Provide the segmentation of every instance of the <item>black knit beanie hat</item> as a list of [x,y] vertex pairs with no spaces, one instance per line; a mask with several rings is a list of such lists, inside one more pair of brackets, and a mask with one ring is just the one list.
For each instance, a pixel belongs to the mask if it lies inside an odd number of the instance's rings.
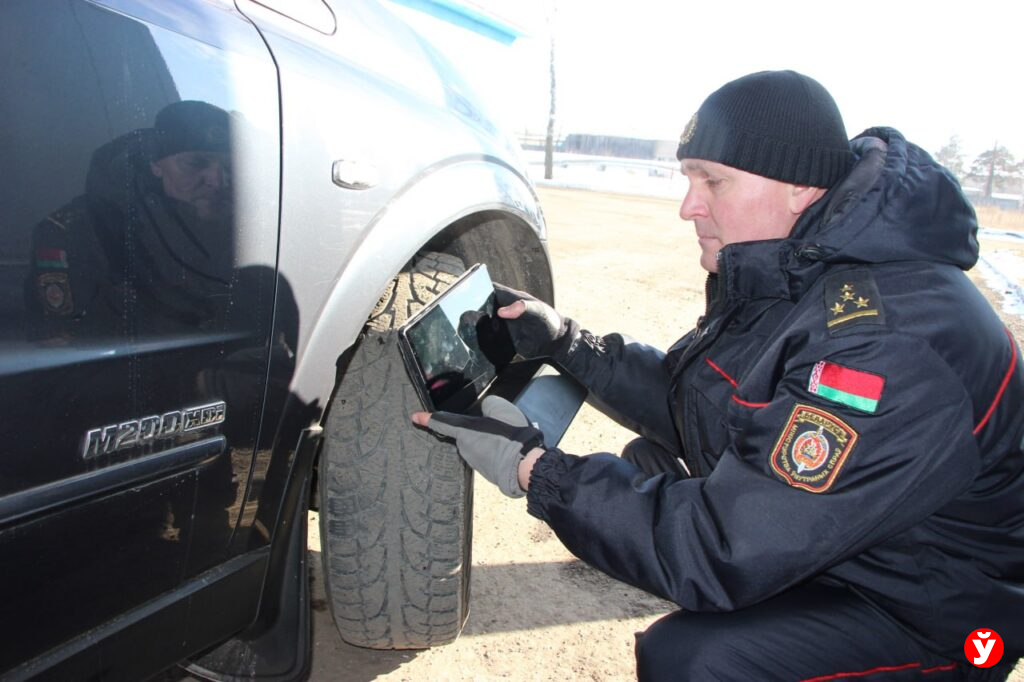
[[765,71],[748,75],[727,83],[709,96],[690,120],[681,136],[677,154],[679,160],[689,158],[713,161],[765,177],[789,183],[828,189],[847,174],[853,162],[845,127],[836,103],[823,86],[813,79],[793,71]]
[[185,151],[230,152],[230,120],[227,112],[207,102],[186,100],[173,103],[165,107],[157,114],[154,127],[156,134],[154,160]]

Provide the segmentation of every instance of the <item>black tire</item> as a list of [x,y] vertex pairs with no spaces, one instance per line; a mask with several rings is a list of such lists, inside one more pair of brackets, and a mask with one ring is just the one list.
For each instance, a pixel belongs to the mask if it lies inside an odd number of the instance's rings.
[[373,312],[336,392],[326,423],[326,436],[319,463],[320,527],[326,593],[335,622],[343,639],[353,645],[381,649],[419,649],[451,642],[458,636],[468,616],[472,504],[472,472],[462,461],[454,447],[413,426],[409,416],[422,408],[410,383],[397,346],[397,329],[416,311],[450,285],[465,269],[461,260],[445,254],[419,254],[410,267],[393,281]]

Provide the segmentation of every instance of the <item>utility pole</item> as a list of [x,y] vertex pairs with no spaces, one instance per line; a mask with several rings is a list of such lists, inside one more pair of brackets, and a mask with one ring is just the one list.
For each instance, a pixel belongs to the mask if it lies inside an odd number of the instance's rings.
[[544,178],[549,180],[553,178],[553,160],[556,114],[556,84],[555,61],[555,17],[557,9],[556,2],[552,0],[552,8],[549,22],[550,44],[550,104],[545,143],[545,165]]

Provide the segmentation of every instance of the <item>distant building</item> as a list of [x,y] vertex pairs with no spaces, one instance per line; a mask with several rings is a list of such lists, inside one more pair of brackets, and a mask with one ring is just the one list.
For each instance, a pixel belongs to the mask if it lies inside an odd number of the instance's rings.
[[[556,139],[554,149],[559,152],[597,156],[675,162],[675,155],[678,141],[655,140],[614,136],[582,134],[573,133]],[[522,148],[530,150],[544,149],[545,135],[541,134],[524,133],[519,137]]]
[[984,197],[984,191],[980,188],[966,186],[962,188],[964,193],[973,205],[980,207],[983,206],[994,206],[1002,209],[1011,210],[1024,210],[1024,195],[1013,193],[1003,193],[993,192],[990,198]]
[[1024,195],[1007,193],[996,193],[994,191],[989,199],[980,199],[984,205],[993,205],[1003,209],[1014,210],[1021,210],[1024,206]]
[[[526,131],[518,134],[518,139],[521,146],[524,150],[544,150],[546,143],[546,133],[537,133]],[[565,136],[556,136],[553,141],[554,151],[561,151]]]
[[568,134],[565,139],[559,151],[599,156],[605,156],[649,160],[674,161],[678,142],[612,136],[579,134]]

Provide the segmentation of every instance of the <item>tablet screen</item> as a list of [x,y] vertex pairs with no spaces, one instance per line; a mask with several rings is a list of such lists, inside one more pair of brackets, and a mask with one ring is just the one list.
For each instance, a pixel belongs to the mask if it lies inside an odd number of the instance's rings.
[[486,266],[480,265],[473,268],[404,327],[404,335],[411,351],[425,389],[435,409],[459,412],[470,406],[494,379],[498,371],[510,362],[514,354],[514,349],[503,320],[495,316],[495,294]]

